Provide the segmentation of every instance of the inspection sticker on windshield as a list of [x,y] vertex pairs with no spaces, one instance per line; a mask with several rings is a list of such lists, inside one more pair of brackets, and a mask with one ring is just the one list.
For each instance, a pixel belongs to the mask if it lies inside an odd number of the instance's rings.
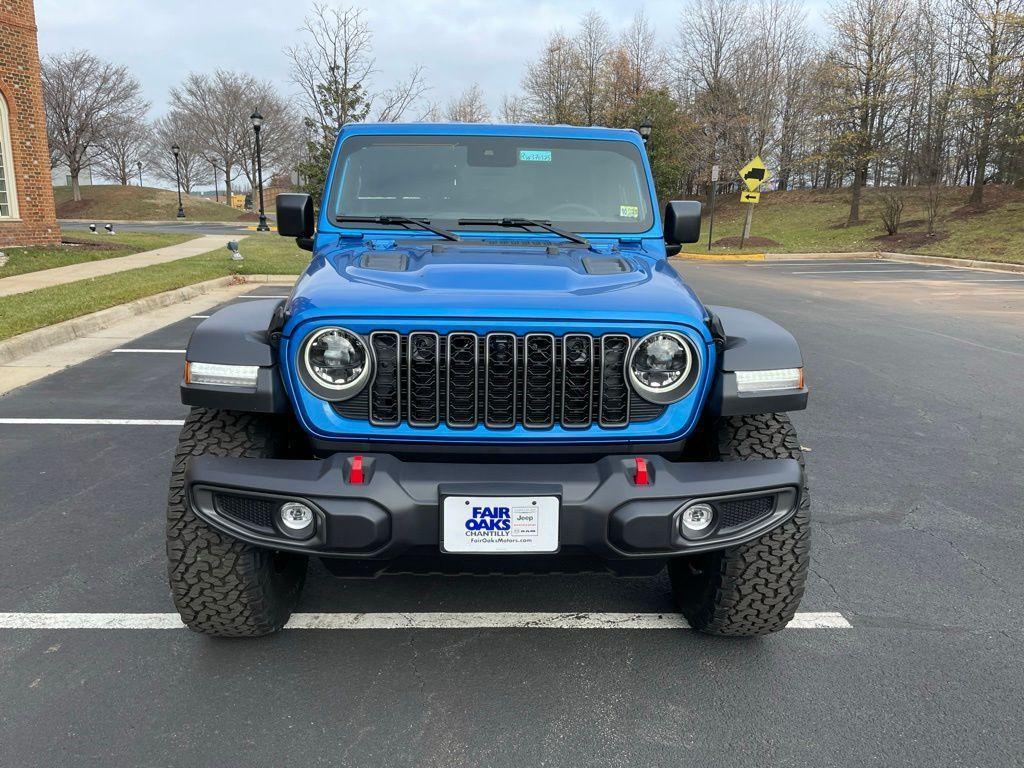
[[504,553],[538,553],[558,551],[559,498],[552,496],[524,497],[500,497],[446,496],[443,502],[442,537],[441,545],[444,552],[481,554]]
[[533,150],[523,149],[519,151],[519,160],[527,162],[551,162],[552,158],[552,154],[551,151],[545,150]]
[[620,205],[620,211],[619,216],[623,218],[639,218],[639,207],[630,205]]

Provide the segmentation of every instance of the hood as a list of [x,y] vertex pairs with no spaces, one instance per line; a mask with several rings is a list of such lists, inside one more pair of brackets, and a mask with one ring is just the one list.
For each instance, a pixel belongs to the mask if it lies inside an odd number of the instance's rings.
[[628,245],[595,244],[588,248],[541,240],[524,241],[483,239],[443,242],[424,239],[426,244],[388,241],[343,241],[319,250],[294,289],[285,333],[306,320],[327,317],[421,317],[585,320],[682,323],[702,328],[706,313],[696,296],[664,259],[646,252],[639,241]]

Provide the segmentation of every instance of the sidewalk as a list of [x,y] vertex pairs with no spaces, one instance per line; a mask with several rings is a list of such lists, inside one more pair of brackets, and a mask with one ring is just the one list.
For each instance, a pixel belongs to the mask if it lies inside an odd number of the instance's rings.
[[125,256],[82,263],[22,274],[0,279],[0,297],[7,296],[76,281],[173,261],[212,251],[225,246],[229,238],[224,235],[206,235],[175,245]]

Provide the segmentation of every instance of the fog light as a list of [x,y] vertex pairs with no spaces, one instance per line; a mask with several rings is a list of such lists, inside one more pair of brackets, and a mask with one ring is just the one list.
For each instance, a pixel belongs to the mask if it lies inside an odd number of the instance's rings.
[[710,505],[703,503],[696,503],[684,509],[680,517],[681,531],[682,535],[701,533],[707,530],[714,520],[714,510]]
[[283,531],[286,535],[297,538],[305,538],[312,534],[315,518],[313,511],[307,505],[297,502],[288,502],[279,507],[278,516]]

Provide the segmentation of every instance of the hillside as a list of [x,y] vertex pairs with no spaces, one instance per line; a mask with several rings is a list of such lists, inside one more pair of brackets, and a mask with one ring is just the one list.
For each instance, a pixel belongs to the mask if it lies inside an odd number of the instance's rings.
[[[154,220],[167,221],[175,219],[178,207],[177,191],[145,187],[112,185],[81,186],[82,200],[77,202],[72,200],[70,187],[54,187],[57,216],[63,219],[128,220]],[[183,205],[187,219],[198,221],[256,221],[258,216],[203,198],[184,195]]]
[[[922,189],[907,189],[900,231],[896,236],[887,236],[881,220],[881,190],[866,188],[861,209],[861,222],[852,226],[845,225],[849,210],[850,190],[796,190],[788,192],[764,192],[755,208],[751,234],[754,239],[743,252],[887,251],[1024,263],[1024,190],[1006,186],[986,187],[984,204],[978,209],[967,205],[969,188],[955,188],[942,190],[934,236],[927,235]],[[714,235],[714,252],[737,252],[746,206],[739,204],[737,193],[717,197]],[[700,244],[685,247],[687,252],[707,252],[708,224],[705,207],[704,238]]]

